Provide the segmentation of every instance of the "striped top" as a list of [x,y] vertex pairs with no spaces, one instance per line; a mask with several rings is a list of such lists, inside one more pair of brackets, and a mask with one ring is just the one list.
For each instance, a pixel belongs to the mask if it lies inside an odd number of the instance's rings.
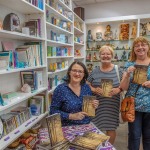
[[[120,94],[115,95],[110,98],[108,97],[104,97],[100,95],[95,94],[93,93],[97,98],[99,100],[100,104],[97,110],[96,111],[96,117],[92,119],[92,120],[97,127],[101,130],[107,131],[108,130],[115,130],[119,124],[119,116],[120,98]],[[111,71],[107,72],[102,72],[99,67],[98,67],[93,70],[93,71],[89,76],[87,80],[90,82],[93,87],[101,87],[101,79],[112,79],[113,81],[113,86],[114,88],[119,86],[119,80],[116,71],[115,66]],[[118,68],[119,70],[120,80],[122,76],[122,72],[120,68]]]

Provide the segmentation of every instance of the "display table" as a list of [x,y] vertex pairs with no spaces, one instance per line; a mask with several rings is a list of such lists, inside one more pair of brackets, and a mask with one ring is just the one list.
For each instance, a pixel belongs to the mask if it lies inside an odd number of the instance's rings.
[[[85,132],[90,131],[102,134],[105,134],[99,130],[93,123],[91,123],[89,124],[82,125],[68,126],[62,127],[62,128],[65,138],[69,140],[70,142],[73,141],[74,138],[79,135],[83,135]],[[105,144],[100,146],[98,150],[113,150],[115,149],[108,141],[106,142],[105,143]],[[73,150],[72,148],[71,150]]]

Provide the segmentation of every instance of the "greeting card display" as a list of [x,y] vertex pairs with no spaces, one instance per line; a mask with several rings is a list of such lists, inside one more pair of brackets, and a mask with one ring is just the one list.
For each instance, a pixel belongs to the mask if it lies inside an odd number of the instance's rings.
[[101,83],[102,89],[103,91],[102,96],[107,97],[111,97],[110,94],[111,91],[113,87],[113,80],[111,79],[101,79]]
[[147,74],[148,66],[144,65],[135,65],[134,67],[136,68],[133,75],[133,81],[131,82],[138,84],[142,84],[147,81]]

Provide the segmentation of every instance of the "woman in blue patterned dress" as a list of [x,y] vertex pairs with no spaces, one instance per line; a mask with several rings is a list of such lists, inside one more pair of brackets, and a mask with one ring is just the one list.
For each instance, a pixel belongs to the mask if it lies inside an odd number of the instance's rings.
[[[86,80],[88,76],[88,74],[87,70],[85,66],[82,62],[73,62],[70,66],[67,73],[67,82],[66,82],[62,84],[58,85],[53,94],[52,101],[52,103],[50,107],[50,114],[59,113],[60,113],[62,121],[62,125],[64,126],[71,125],[75,125],[86,124],[90,123],[91,118],[87,116],[87,113],[83,112],[82,113],[82,108],[83,96],[88,95],[92,95],[90,87],[86,84]],[[98,106],[99,102],[96,100],[94,100],[93,103],[93,107],[96,109]]]
[[143,37],[139,37],[134,40],[130,57],[130,61],[125,64],[125,66],[126,72],[124,72],[121,84],[122,89],[127,90],[126,96],[133,96],[138,86],[139,85],[132,82],[133,78],[133,73],[136,68],[133,66],[136,64],[142,65],[146,65],[148,66],[147,77],[147,81],[140,85],[137,91],[135,99],[135,121],[132,123],[128,123],[129,134],[128,135],[128,146],[129,150],[139,150],[140,144],[140,139],[142,136],[143,145],[143,149],[146,150],[150,150],[150,45],[147,39]]
[[[87,82],[90,86],[93,93],[97,98],[99,100],[100,104],[96,111],[96,117],[92,119],[92,121],[100,130],[105,131],[106,131],[106,134],[111,137],[110,138],[109,142],[113,145],[116,137],[116,130],[119,125],[119,116],[120,98],[120,94],[121,90],[119,86],[120,85],[120,81],[122,74],[121,68],[118,67],[113,64],[112,61],[114,54],[114,53],[113,49],[109,46],[107,46],[105,45],[100,48],[99,55],[101,62],[100,66],[95,68],[89,76],[87,80],[89,82]],[[103,95],[102,84],[102,79],[112,80],[113,82],[113,87],[109,94],[109,96],[105,96]],[[115,68],[117,67],[118,69]]]

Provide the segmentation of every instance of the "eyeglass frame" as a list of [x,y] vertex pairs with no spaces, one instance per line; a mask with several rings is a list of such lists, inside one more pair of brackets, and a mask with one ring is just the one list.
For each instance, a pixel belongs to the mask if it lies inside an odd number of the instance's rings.
[[135,44],[134,47],[135,48],[139,48],[140,46],[143,47],[145,47],[149,45],[147,43],[143,43],[141,44],[136,46]]
[[77,73],[81,75],[82,74],[84,74],[84,71],[80,70],[72,69],[71,70],[73,73]]

